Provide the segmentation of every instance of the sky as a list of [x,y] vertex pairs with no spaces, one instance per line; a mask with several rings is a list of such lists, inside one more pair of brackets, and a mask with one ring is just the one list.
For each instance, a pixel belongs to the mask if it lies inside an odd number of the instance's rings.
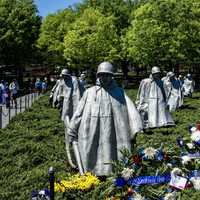
[[67,7],[76,3],[78,3],[82,1],[80,0],[34,0],[34,1],[38,8],[39,12],[40,15],[44,17],[51,13],[55,13],[57,10],[67,8]]

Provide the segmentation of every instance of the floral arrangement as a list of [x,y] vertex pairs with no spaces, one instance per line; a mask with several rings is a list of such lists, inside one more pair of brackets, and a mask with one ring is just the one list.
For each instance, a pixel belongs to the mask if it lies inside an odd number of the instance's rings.
[[[121,159],[113,163],[113,170],[114,172],[112,176],[114,181],[114,189],[116,193],[115,195],[111,195],[110,199],[115,199],[119,198],[120,199],[125,197],[129,200],[133,199],[136,200],[146,200],[143,194],[139,193],[143,185],[151,185],[162,184],[166,183],[170,181],[170,169],[166,163],[170,161],[169,157],[168,152],[164,151],[162,143],[158,149],[152,148],[154,147],[141,148],[136,151],[132,153],[125,149],[121,150],[122,157]],[[149,193],[153,193],[157,198],[159,195],[156,191],[152,189]],[[153,175],[149,176],[148,172],[149,173],[153,173]],[[157,169],[155,172],[155,166]],[[118,194],[117,189],[119,192]]]
[[177,139],[177,143],[178,145],[181,149],[181,160],[183,165],[190,169],[190,168],[195,169],[193,168],[198,169],[200,168],[200,129],[199,131],[200,127],[199,126],[195,127],[196,126],[189,126],[189,133],[190,133],[189,137],[185,138],[184,138],[181,136],[180,135]]
[[[126,199],[131,200],[145,200],[149,199],[168,200],[175,200],[181,197],[181,191],[192,187],[197,190],[200,190],[200,175],[199,166],[193,166],[192,168],[188,168],[184,165],[183,159],[187,160],[186,155],[187,150],[181,153],[181,157],[177,156],[171,152],[169,152],[163,149],[163,144],[157,149],[152,147],[142,148],[138,149],[138,151],[133,153],[127,152],[127,150],[122,150],[122,159],[114,164],[114,184],[117,191],[118,188],[120,193],[120,188],[127,192],[121,193],[123,197],[126,196]],[[194,134],[191,135],[192,145],[198,145],[199,134],[193,127]],[[184,141],[179,138],[178,141],[179,146],[183,147],[185,145]],[[115,196],[120,198],[120,194],[110,196],[114,199]],[[197,155],[199,152],[197,148],[195,148],[195,154]]]
[[57,181],[55,184],[55,191],[58,192],[64,192],[68,190],[80,190],[85,191],[83,190],[88,190],[92,187],[98,185],[100,182],[98,178],[90,173],[86,173],[83,175],[77,174],[71,177],[67,180],[65,180]]
[[[112,163],[113,167],[113,174],[107,179],[106,188],[104,192],[105,196],[104,195],[105,200],[118,200],[122,199],[133,200],[147,200],[151,199],[162,200],[175,200],[181,198],[181,191],[190,188],[200,191],[200,141],[200,130],[192,125],[189,129],[190,134],[188,138],[178,137],[177,139],[177,143],[180,148],[180,156],[177,156],[175,152],[169,151],[169,149],[164,149],[162,143],[159,148],[149,147],[136,149],[132,152],[126,149],[121,149],[121,159],[118,160]],[[82,191],[92,191],[89,189],[95,189],[95,186],[101,184],[100,180],[95,176],[90,173],[87,173],[82,176],[78,174],[72,176],[65,180],[55,182],[55,192],[60,192],[64,193],[71,190]]]

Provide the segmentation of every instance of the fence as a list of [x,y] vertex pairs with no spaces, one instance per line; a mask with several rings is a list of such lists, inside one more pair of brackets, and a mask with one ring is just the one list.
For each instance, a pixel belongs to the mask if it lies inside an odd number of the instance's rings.
[[12,105],[8,108],[5,107],[7,106],[1,105],[0,108],[0,128],[4,128],[9,124],[11,119],[19,113],[23,112],[27,109],[31,107],[33,102],[39,98],[39,97],[38,93],[32,93],[21,97],[17,98],[17,106]]

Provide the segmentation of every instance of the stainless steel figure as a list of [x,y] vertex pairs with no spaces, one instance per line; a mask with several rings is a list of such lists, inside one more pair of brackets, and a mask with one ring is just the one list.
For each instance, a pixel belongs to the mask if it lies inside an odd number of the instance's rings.
[[140,84],[137,96],[137,100],[136,101],[137,107],[143,119],[143,122],[144,128],[153,128],[165,126],[174,125],[174,122],[169,112],[166,100],[166,94],[164,90],[163,83],[160,76],[161,75],[160,70],[160,69],[156,66],[152,68],[152,72],[149,78],[143,79]]
[[192,75],[191,74],[187,74],[186,78],[184,80],[183,86],[184,96],[188,96],[191,97],[193,92],[194,92],[195,83],[193,79],[192,80]]
[[62,113],[61,118],[64,122],[65,128],[65,147],[68,159],[68,161],[71,166],[71,167],[76,168],[76,164],[74,164],[73,159],[73,153],[71,152],[70,143],[68,136],[68,132],[67,134],[69,122],[73,115],[77,107],[79,101],[81,97],[81,94],[79,84],[77,79],[75,76],[71,76],[68,70],[67,69],[63,69],[61,73],[62,77],[62,80],[59,82],[58,89],[57,99],[60,104],[62,104]]
[[163,83],[165,91],[167,98],[167,104],[169,107],[170,112],[175,111],[175,110],[183,105],[183,97],[181,89],[180,81],[176,78],[174,73],[172,72],[168,72],[166,77],[167,78],[163,79]]
[[123,89],[117,86],[113,78],[113,67],[109,62],[104,62],[99,65],[97,73],[97,80],[96,85],[86,90],[78,105],[77,109],[70,121],[68,134],[72,141],[78,141],[80,156],[84,172],[90,171],[99,176],[109,176],[112,172],[112,162],[121,158],[121,154],[120,150],[123,148],[131,149],[131,139],[135,138],[135,134],[143,129],[141,118],[134,104],[125,93]]
[[77,141],[73,141],[72,144],[75,157],[76,161],[79,171],[80,175],[83,175],[84,173],[84,171],[82,163],[79,149],[78,144],[78,142]]

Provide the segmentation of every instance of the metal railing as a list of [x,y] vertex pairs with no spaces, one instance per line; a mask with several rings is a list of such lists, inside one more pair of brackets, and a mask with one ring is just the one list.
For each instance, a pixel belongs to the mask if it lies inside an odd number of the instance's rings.
[[30,94],[29,94],[22,96],[18,98],[17,99],[17,103],[16,105],[12,105],[12,102],[11,102],[9,107],[7,107],[4,105],[0,105],[0,128],[4,128],[9,124],[11,119],[19,113],[23,112],[31,107],[34,101],[38,100],[39,96],[38,93],[32,93]]

